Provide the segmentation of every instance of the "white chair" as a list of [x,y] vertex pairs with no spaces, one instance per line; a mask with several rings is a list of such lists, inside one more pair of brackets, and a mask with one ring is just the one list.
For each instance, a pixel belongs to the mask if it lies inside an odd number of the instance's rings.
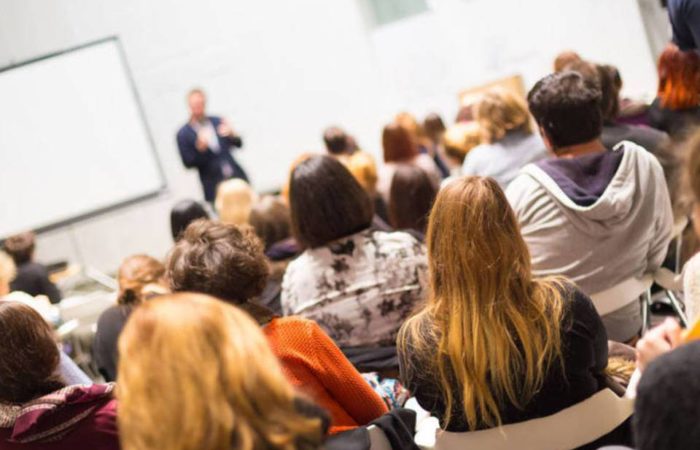
[[433,450],[514,450],[567,450],[587,444],[609,433],[626,421],[633,414],[633,400],[629,398],[619,397],[609,389],[604,389],[586,400],[549,416],[491,429],[459,433],[437,430]]
[[639,279],[634,277],[626,280],[604,291],[591,295],[591,299],[596,309],[600,316],[604,316],[627,306],[634,302],[638,302],[641,297],[643,302],[640,304],[642,320],[642,330],[643,334],[649,327],[650,323],[651,287],[654,281],[654,277],[649,274]]

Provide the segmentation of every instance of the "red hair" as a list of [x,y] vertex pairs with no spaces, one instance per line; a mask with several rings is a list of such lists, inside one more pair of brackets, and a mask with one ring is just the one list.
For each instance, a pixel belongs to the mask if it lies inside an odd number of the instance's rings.
[[657,95],[663,107],[674,110],[686,109],[700,106],[700,56],[693,51],[683,52],[674,45],[669,45],[660,56],[658,66],[659,83]]
[[419,153],[417,145],[415,141],[407,130],[396,123],[392,123],[384,127],[382,138],[384,162],[408,162],[415,158]]

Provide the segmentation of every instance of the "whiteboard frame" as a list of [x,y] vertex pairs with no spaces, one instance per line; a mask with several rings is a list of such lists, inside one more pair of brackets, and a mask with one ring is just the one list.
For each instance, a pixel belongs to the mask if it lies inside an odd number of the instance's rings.
[[[160,180],[160,186],[156,190],[107,206],[94,209],[76,216],[36,228],[32,230],[37,234],[54,230],[81,222],[97,216],[115,211],[163,195],[168,191],[167,180],[163,167],[156,149],[155,144],[135,82],[127,60],[125,51],[120,39],[117,35],[113,35],[76,46],[5,66],[0,68],[0,74],[18,68],[77,51],[111,42],[115,44],[128,82],[132,93],[151,152],[155,162]],[[0,245],[4,240],[8,236],[0,236]]]

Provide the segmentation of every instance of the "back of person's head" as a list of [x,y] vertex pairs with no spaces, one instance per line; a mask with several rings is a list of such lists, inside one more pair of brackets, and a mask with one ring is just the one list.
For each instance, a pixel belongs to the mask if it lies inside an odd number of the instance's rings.
[[4,243],[4,249],[12,258],[17,266],[30,262],[32,260],[35,247],[35,235],[32,231],[27,231],[8,237]]
[[[430,357],[433,374],[440,382],[448,415],[455,403],[462,404],[469,430],[481,425],[493,427],[502,423],[498,405],[510,404],[522,409],[541,388],[549,369],[561,356],[560,323],[563,309],[559,283],[549,280],[537,280],[532,277],[529,251],[521,235],[516,217],[499,185],[492,178],[466,177],[449,182],[438,194],[430,216],[426,237],[431,291],[425,308],[405,323],[397,341],[403,352],[417,352]],[[431,370],[425,367],[407,367],[407,372]],[[443,426],[453,419],[448,416]]]
[[324,156],[313,156],[300,163],[293,171],[290,184],[290,204],[293,235],[300,244],[306,247],[315,248],[366,229],[370,226],[373,218],[373,204],[367,193],[343,164],[330,157]]
[[681,346],[670,353],[663,354],[646,368],[638,386],[633,421],[635,448],[639,450],[682,450],[700,448],[700,429],[697,425],[700,420],[700,410],[697,405],[700,397],[700,341]]
[[117,396],[119,403],[118,423],[121,443],[126,450],[178,449],[182,450],[257,449],[315,449],[320,447],[322,436],[320,420],[303,416],[297,411],[295,392],[283,375],[279,364],[257,324],[240,310],[206,295],[182,293],[157,298],[137,308],[131,316],[119,339],[119,353],[126,356],[119,360]]
[[171,210],[170,216],[171,230],[173,240],[177,241],[189,224],[195,220],[200,219],[208,219],[209,215],[202,204],[194,200],[186,199],[187,200],[182,200],[175,204]]
[[274,244],[290,237],[291,233],[291,220],[288,206],[278,197],[269,195],[261,198],[251,211],[250,222],[259,238],[262,239],[266,249]]
[[250,213],[257,198],[255,193],[247,182],[238,178],[225,181],[218,185],[215,205],[220,221],[227,224],[240,225],[247,224],[249,221]]
[[314,153],[304,152],[299,155],[294,159],[290,165],[287,178],[282,188],[281,195],[285,202],[289,205],[289,191],[292,175],[295,168],[302,162],[311,157],[315,155]]
[[659,80],[657,93],[661,106],[673,110],[696,108],[700,105],[700,55],[694,51],[683,52],[673,44],[669,44],[659,57],[658,66],[658,76]]
[[389,216],[392,227],[396,229],[409,229],[425,233],[429,214],[437,193],[437,189],[425,171],[415,165],[401,165],[396,169],[391,183],[389,205]]
[[419,155],[419,152],[416,140],[412,136],[406,129],[397,123],[391,123],[384,127],[382,135],[383,156],[385,162],[409,162]]
[[343,130],[338,127],[332,126],[323,131],[323,137],[324,143],[328,153],[332,155],[342,155],[351,153],[349,150],[349,143],[347,134]]
[[549,75],[538,81],[528,94],[528,100],[529,108],[543,134],[545,140],[555,152],[561,148],[589,142],[600,137],[602,130],[601,93],[599,87],[586,81],[580,73],[571,71],[566,71]]
[[470,103],[470,104],[461,105],[456,116],[455,121],[457,123],[468,123],[474,120],[474,105]]
[[484,135],[484,139],[488,142],[495,142],[501,140],[508,132],[516,130],[521,130],[529,134],[532,130],[530,124],[530,116],[525,101],[509,90],[494,88],[485,93],[476,106],[476,120],[479,124]]
[[446,155],[457,165],[461,167],[469,151],[481,143],[482,137],[482,133],[481,128],[477,122],[473,121],[472,122],[458,123],[448,128],[444,136],[444,150]]
[[0,403],[9,404],[21,404],[48,394],[63,387],[64,383],[57,373],[60,357],[58,348],[53,336],[53,331],[43,318],[31,307],[20,303],[0,301],[0,371]]
[[579,73],[584,79],[589,84],[598,86],[600,81],[598,77],[599,77],[597,66],[596,64],[589,61],[583,60],[578,60],[572,62],[564,67],[560,72],[567,71],[571,71]]
[[118,276],[119,290],[118,299],[118,303],[124,305],[137,305],[154,295],[163,294],[165,291],[165,266],[158,260],[150,256],[142,254],[138,254],[126,258],[122,263],[119,269]]
[[555,59],[553,64],[553,68],[554,72],[560,72],[564,70],[568,66],[575,62],[582,61],[583,59],[576,52],[568,50],[570,51],[564,51],[557,55]]
[[620,92],[622,88],[622,78],[617,68],[611,65],[596,65],[601,94],[601,108],[604,122],[613,123],[618,117],[620,110]]
[[6,295],[10,292],[10,284],[16,275],[16,267],[13,260],[6,252],[0,251],[0,298]]
[[425,137],[425,130],[413,114],[404,111],[397,114],[394,119],[396,123],[407,131],[417,142],[421,139]]
[[262,243],[251,227],[242,227],[204,220],[198,220],[191,224],[171,251],[166,264],[168,281],[173,292],[189,291],[202,293],[214,296],[235,304],[242,304],[259,295],[266,285],[269,270]]
[[438,113],[428,113],[423,122],[423,128],[427,137],[434,143],[439,143],[441,140],[443,135],[446,130],[446,127],[441,117]]
[[349,159],[345,161],[346,166],[351,173],[370,196],[374,196],[376,193],[376,189],[378,180],[377,167],[374,159],[369,153],[358,151],[352,155]]

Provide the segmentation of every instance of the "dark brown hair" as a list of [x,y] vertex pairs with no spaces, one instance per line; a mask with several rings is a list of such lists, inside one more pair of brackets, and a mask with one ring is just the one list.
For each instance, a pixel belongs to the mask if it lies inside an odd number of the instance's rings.
[[289,209],[285,203],[280,198],[273,196],[264,196],[252,207],[250,218],[250,223],[254,228],[256,233],[263,241],[266,249],[278,242],[290,237],[291,233],[291,221]]
[[390,190],[389,215],[392,226],[397,229],[411,229],[425,234],[429,214],[437,194],[437,189],[423,169],[415,166],[406,164],[398,167],[393,177]]
[[259,295],[265,287],[269,271],[268,264],[263,252],[263,245],[250,226],[239,227],[201,219],[189,225],[180,239],[170,253],[166,266],[168,279],[173,292],[190,291],[208,294],[239,305]]
[[300,163],[292,173],[290,184],[290,200],[292,227],[292,233],[300,244],[307,247],[319,247],[337,239],[353,234],[369,227],[373,217],[373,206],[369,196],[344,165],[333,158],[325,156],[313,156]]
[[403,127],[396,123],[392,123],[384,127],[382,136],[383,156],[385,162],[408,162],[415,158],[419,153],[417,144],[409,132]]
[[16,265],[20,265],[31,261],[35,247],[35,233],[28,231],[7,238],[4,244],[5,251],[12,257]]
[[528,102],[529,108],[537,123],[555,149],[588,142],[600,137],[602,130],[601,93],[599,87],[587,81],[579,72],[571,71],[565,71],[549,75],[538,81],[528,94]]
[[619,115],[620,107],[619,95],[622,88],[622,79],[617,68],[611,65],[596,65],[601,93],[601,108],[604,122],[611,123],[615,121]]
[[446,127],[441,117],[438,113],[433,112],[428,114],[425,118],[423,122],[423,127],[427,136],[433,143],[437,143],[440,141],[443,134],[446,130]]
[[333,126],[326,129],[323,134],[323,139],[328,153],[334,155],[347,154],[351,153],[347,134],[343,130],[338,127]]
[[43,318],[32,308],[21,303],[0,301],[0,403],[21,404],[48,394],[65,386],[64,382],[56,373],[60,360],[59,350],[53,336],[53,331]]

